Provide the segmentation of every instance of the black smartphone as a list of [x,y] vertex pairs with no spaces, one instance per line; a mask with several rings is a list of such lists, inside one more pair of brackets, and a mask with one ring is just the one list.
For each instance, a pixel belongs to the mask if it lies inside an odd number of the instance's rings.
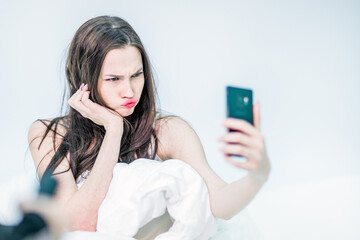
[[227,102],[227,117],[242,119],[243,119],[247,121],[253,125],[253,97],[252,90],[250,89],[235,87],[231,86],[227,86],[226,88]]

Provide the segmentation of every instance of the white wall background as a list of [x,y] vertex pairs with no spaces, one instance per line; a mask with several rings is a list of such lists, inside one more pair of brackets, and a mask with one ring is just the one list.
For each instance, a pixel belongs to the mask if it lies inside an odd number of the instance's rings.
[[[360,1],[206,1],[83,1],[7,1],[1,0],[0,5],[0,69],[1,85],[0,104],[1,108],[0,129],[0,181],[4,182],[26,171],[33,170],[30,154],[27,150],[27,130],[36,118],[48,118],[56,116],[59,112],[63,88],[65,58],[67,48],[75,32],[86,20],[99,15],[116,15],[128,20],[141,37],[152,61],[156,74],[161,108],[181,116],[192,124],[202,141],[210,164],[223,179],[229,182],[239,179],[245,173],[228,165],[221,157],[217,140],[225,131],[218,123],[225,118],[225,86],[229,84],[253,88],[256,100],[261,100],[262,131],[266,138],[268,152],[271,158],[272,168],[270,180],[249,208],[253,213],[253,218],[268,239],[290,239],[278,223],[283,217],[289,225],[285,229],[300,230],[297,225],[304,224],[302,228],[308,237],[339,236],[354,239],[360,235],[355,226],[360,224],[360,207],[354,199],[359,199],[358,178],[360,174],[360,27]],[[275,210],[271,204],[283,204],[288,203],[288,209]],[[314,223],[303,219],[307,213]],[[307,204],[300,208],[293,201]]]

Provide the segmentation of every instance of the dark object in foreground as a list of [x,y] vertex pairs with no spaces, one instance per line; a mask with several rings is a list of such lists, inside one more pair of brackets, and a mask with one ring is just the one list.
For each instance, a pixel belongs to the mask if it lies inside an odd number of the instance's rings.
[[[13,226],[0,225],[0,240],[21,240],[38,233],[43,230],[47,230],[47,225],[44,219],[38,214],[29,212],[24,214],[22,221],[18,224]],[[40,187],[39,194],[44,195],[53,196],[57,185],[57,183],[55,179],[51,177],[53,175],[50,173],[45,173],[40,183]]]

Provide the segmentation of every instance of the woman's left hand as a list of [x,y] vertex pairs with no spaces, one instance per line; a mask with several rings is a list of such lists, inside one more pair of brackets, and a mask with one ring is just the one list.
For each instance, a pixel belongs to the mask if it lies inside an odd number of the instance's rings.
[[[249,174],[264,182],[267,180],[270,172],[270,162],[266,151],[264,138],[260,131],[260,103],[258,102],[253,106],[254,118],[254,126],[244,120],[232,118],[228,118],[222,123],[226,128],[236,130],[232,132],[229,132],[219,139],[219,141],[226,143],[221,149],[225,156],[226,161],[235,166],[249,171]],[[247,161],[242,163],[231,158],[231,155],[243,156]]]

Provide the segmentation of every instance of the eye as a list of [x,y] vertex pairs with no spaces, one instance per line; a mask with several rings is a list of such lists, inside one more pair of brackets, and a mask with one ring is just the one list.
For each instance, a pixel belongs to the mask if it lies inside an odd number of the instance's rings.
[[131,77],[136,77],[140,76],[143,72],[140,72],[135,74]]
[[108,81],[115,81],[119,79],[116,77],[112,78],[105,79]]

